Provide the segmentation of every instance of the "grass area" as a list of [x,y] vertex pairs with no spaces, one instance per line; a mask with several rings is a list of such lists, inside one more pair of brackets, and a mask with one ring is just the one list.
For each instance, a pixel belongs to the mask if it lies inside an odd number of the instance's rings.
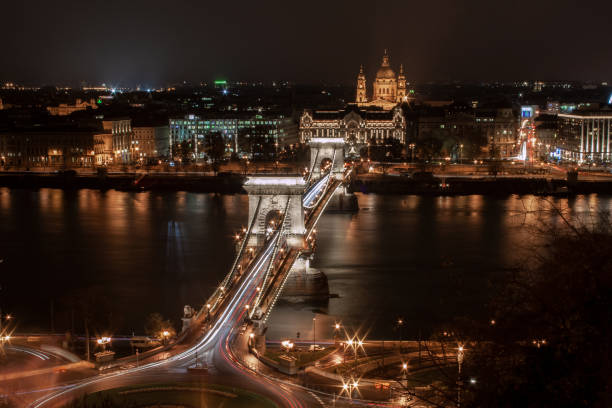
[[[327,348],[327,349],[315,351],[292,351],[289,355],[297,358],[296,362],[297,366],[303,366],[307,364],[317,360],[329,354],[332,350],[331,348]],[[274,361],[278,362],[281,355],[288,354],[284,351],[279,349],[273,349],[267,348],[266,350],[265,357],[269,358]]]
[[259,395],[243,390],[219,385],[190,383],[176,383],[172,384],[157,384],[120,388],[86,395],[79,399],[65,406],[65,408],[141,408],[157,406],[167,406],[192,408],[199,407],[213,407],[236,408],[244,407],[263,408],[278,408],[273,402]]

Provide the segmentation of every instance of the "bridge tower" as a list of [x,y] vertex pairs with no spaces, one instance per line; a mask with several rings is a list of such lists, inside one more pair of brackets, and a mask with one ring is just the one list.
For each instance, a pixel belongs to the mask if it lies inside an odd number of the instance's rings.
[[[249,221],[253,225],[247,246],[263,246],[276,221],[284,218],[283,229],[283,237],[290,247],[303,247],[305,231],[304,210],[302,198],[306,185],[305,179],[299,176],[261,175],[249,177],[244,185],[249,197]],[[286,211],[286,217],[282,217]]]
[[337,179],[342,179],[344,170],[344,152],[345,142],[344,138],[338,138],[316,137],[310,139],[310,164],[311,178],[316,179],[320,178],[323,168],[328,165],[332,165],[331,176]]

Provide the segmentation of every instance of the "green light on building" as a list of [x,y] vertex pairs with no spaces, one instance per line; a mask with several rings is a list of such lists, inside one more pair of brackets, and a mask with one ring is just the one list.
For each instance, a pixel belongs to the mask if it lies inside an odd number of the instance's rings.
[[102,100],[100,99],[98,99],[97,102],[97,104],[100,104],[98,105],[102,104]]
[[227,85],[227,81],[225,80],[215,80],[214,83],[216,85]]

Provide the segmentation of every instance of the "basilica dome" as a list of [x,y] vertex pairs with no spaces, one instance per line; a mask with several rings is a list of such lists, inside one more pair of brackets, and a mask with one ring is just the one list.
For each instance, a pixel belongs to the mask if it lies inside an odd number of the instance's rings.
[[386,48],[383,57],[381,66],[377,72],[376,77],[376,79],[395,79],[396,77],[394,71],[390,68],[389,57],[387,53],[387,52]]
[[389,66],[383,66],[385,65],[381,66],[377,72],[376,77],[376,79],[394,79],[397,77],[396,76],[394,72]]

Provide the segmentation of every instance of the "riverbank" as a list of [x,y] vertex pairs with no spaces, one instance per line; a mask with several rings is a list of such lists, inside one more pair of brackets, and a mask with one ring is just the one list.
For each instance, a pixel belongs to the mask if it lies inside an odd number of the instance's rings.
[[110,174],[101,176],[93,175],[81,175],[66,173],[62,174],[52,173],[6,172],[0,172],[0,186],[14,188],[98,189],[103,190],[113,189],[121,191],[182,191],[212,193],[223,193],[227,194],[244,193],[242,187],[244,176],[232,173],[222,174],[216,176],[193,173],[155,173],[151,174],[129,173]]
[[[520,194],[550,195],[603,194],[612,194],[612,179],[568,181],[560,178],[524,176],[493,177],[489,176],[477,177],[446,176],[439,174],[423,179],[378,174],[374,175],[369,174],[356,176],[347,188],[349,192],[384,194],[455,195],[497,195]],[[114,189],[120,191],[179,191],[232,194],[245,193],[242,186],[246,176],[236,173],[222,173],[216,176],[199,173],[118,173],[99,176],[90,174],[10,172],[0,172],[0,187],[21,188],[97,189],[102,190]]]
[[594,193],[603,194],[612,194],[612,180],[586,180],[568,181],[564,179],[540,177],[465,177],[436,175],[426,179],[416,179],[404,177],[379,175],[373,176],[360,176],[352,181],[349,187],[349,192],[360,192],[366,194],[408,194],[431,195],[492,195],[525,194],[563,196]]

